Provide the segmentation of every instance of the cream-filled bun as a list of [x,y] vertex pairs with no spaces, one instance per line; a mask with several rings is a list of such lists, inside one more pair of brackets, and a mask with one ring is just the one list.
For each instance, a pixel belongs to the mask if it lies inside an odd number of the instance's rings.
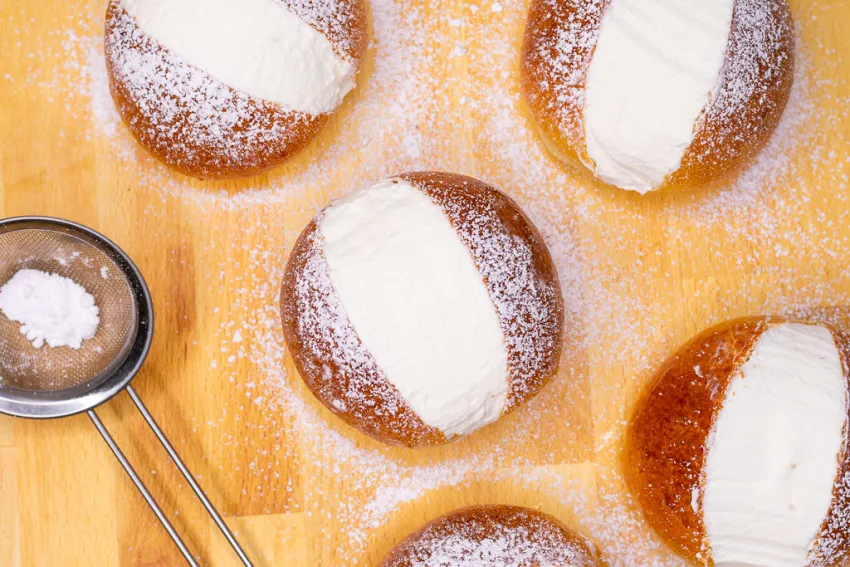
[[553,517],[527,508],[501,505],[497,506],[478,506],[462,509],[432,521],[397,545],[380,567],[596,567],[602,565],[593,544],[581,536],[571,531]]
[[850,362],[850,336],[826,325],[760,317],[736,320],[705,331],[683,347],[661,369],[631,419],[625,444],[626,476],[648,522],[675,551],[699,565],[768,567],[845,566],[850,548],[850,455],[848,444],[848,370]]
[[106,18],[105,53],[112,94],[121,116],[140,143],[165,163],[187,174],[201,178],[223,178],[252,175],[279,164],[301,151],[314,138],[355,85],[355,76],[366,49],[367,27],[364,0],[141,0],[109,0]]
[[297,241],[286,267],[281,297],[284,334],[297,369],[312,392],[327,407],[357,429],[384,442],[414,447],[447,443],[487,425],[536,394],[556,372],[560,355],[564,313],[556,270],[541,235],[513,200],[481,181],[454,174],[425,172],[402,174],[330,204],[308,226]]
[[522,55],[522,84],[528,105],[546,143],[556,156],[569,163],[581,163],[607,184],[642,193],[669,187],[689,187],[704,184],[749,161],[764,145],[780,120],[790,94],[794,63],[794,29],[787,0],[532,0]]

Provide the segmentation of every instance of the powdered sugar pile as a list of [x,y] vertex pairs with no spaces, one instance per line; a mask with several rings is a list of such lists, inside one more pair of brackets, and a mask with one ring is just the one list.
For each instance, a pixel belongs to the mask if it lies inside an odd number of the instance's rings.
[[783,3],[763,0],[740,0],[735,3],[733,23],[721,88],[717,97],[706,111],[701,132],[697,132],[697,142],[694,146],[692,159],[722,171],[767,139],[781,116],[783,96],[777,97],[774,91],[784,93],[788,87],[787,78],[793,63],[793,24],[785,12]]
[[36,349],[40,349],[45,343],[54,348],[67,346],[73,349],[80,349],[83,342],[94,337],[100,322],[99,309],[95,304],[94,297],[80,285],[68,278],[55,274],[28,269],[24,269],[17,272],[0,290],[0,311],[11,320],[21,323],[20,331],[30,340]]

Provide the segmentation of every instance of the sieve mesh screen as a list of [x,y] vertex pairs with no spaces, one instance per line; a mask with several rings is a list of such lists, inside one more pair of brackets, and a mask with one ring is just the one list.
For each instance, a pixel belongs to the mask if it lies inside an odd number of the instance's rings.
[[0,310],[0,386],[9,386],[36,392],[58,391],[86,384],[93,387],[98,385],[100,377],[110,368],[120,364],[134,340],[137,323],[137,310],[132,289],[122,270],[111,257],[89,242],[63,231],[44,228],[24,228],[0,233],[0,286],[5,285],[19,270],[30,269],[56,274],[69,278],[86,289],[93,296],[100,311],[100,322],[95,337],[84,342],[80,349],[44,346],[38,349],[20,332],[21,323],[9,320]]

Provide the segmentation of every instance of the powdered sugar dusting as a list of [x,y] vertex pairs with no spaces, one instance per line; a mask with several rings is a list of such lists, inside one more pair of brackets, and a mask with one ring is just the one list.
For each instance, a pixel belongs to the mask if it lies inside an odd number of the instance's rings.
[[[739,0],[735,5],[733,22],[720,90],[699,121],[692,146],[684,156],[682,171],[711,169],[719,174],[733,168],[742,160],[755,153],[767,139],[779,119],[789,86],[788,79],[793,62],[794,29],[788,16],[785,0]],[[527,31],[524,67],[527,81],[527,94],[544,130],[563,139],[559,144],[568,143],[582,157],[584,142],[584,105],[586,76],[598,38],[599,30],[609,0],[569,1],[539,0],[533,3],[531,23]]]
[[[301,345],[301,350],[296,356],[305,380],[318,398],[329,404],[329,409],[350,419],[354,424],[372,435],[397,441],[418,442],[423,434],[419,431],[427,428],[406,404],[400,394],[392,385],[358,336],[333,285],[323,250],[323,240],[317,227],[321,225],[321,214],[303,236],[301,246],[293,254],[284,277],[284,323],[289,330],[287,340]],[[410,437],[401,440],[397,436]]]
[[850,510],[846,507],[850,499],[850,471],[844,470],[837,480],[837,486],[836,495],[830,517],[825,526],[825,535],[817,541],[813,551],[810,555],[811,565],[817,567],[838,564],[846,560],[850,551],[847,544],[847,534],[850,527]]
[[735,4],[733,21],[726,61],[722,73],[722,83],[717,97],[705,111],[702,122],[697,129],[696,138],[685,159],[685,166],[694,161],[719,173],[734,167],[743,159],[757,151],[768,139],[780,119],[789,89],[794,60],[794,27],[788,14],[785,0],[738,0]]
[[115,78],[114,90],[122,95],[122,114],[142,141],[173,166],[212,175],[217,171],[238,171],[244,168],[260,168],[267,164],[269,149],[301,145],[306,132],[315,129],[317,118],[306,113],[283,110],[274,104],[259,100],[229,87],[191,64],[178,54],[162,47],[137,26],[134,19],[118,5],[113,4],[107,17],[105,49],[109,65]]
[[[364,565],[381,560],[374,552],[394,530],[402,514],[451,492],[473,505],[481,495],[467,489],[496,479],[535,499],[543,508],[564,511],[582,531],[592,535],[612,567],[682,565],[646,527],[616,472],[618,446],[630,404],[660,360],[698,330],[736,315],[766,312],[848,323],[848,282],[840,268],[849,256],[847,190],[847,91],[834,34],[834,8],[827,2],[792,2],[799,40],[794,91],[780,126],[753,164],[732,178],[699,192],[653,195],[641,200],[612,193],[565,171],[550,158],[532,128],[518,93],[520,42],[528,4],[523,0],[500,0],[498,11],[470,2],[439,15],[410,0],[372,0],[374,61],[352,101],[343,105],[342,129],[331,126],[313,154],[233,190],[228,184],[187,182],[137,149],[112,107],[97,35],[100,9],[70,32],[42,38],[25,38],[27,30],[11,30],[13,41],[40,40],[33,57],[58,44],[68,55],[53,75],[0,76],[0,84],[27,97],[40,93],[59,104],[81,99],[72,112],[91,111],[93,131],[82,133],[98,143],[98,161],[126,169],[125,185],[161,204],[138,210],[152,245],[168,245],[168,237],[197,239],[195,272],[170,274],[175,286],[186,278],[211,281],[208,301],[228,312],[219,329],[198,329],[229,351],[205,353],[218,364],[203,375],[204,383],[228,383],[271,421],[249,424],[251,433],[284,421],[298,444],[298,488],[282,482],[276,494],[266,491],[257,507],[280,511],[284,499],[288,510],[309,514],[311,535],[323,541],[312,546],[342,551],[315,558],[319,565]],[[513,196],[541,230],[558,268],[567,313],[565,365],[559,376],[528,405],[460,445],[416,454],[386,449],[355,434],[318,405],[288,365],[279,320],[278,287],[286,254],[307,222],[334,197],[402,171],[453,170],[480,178]],[[259,459],[260,449],[244,429],[232,435],[199,423],[196,427]],[[575,483],[563,463],[593,461],[594,487]],[[271,467],[239,471],[240,486],[285,472]],[[226,236],[183,222],[201,215],[211,227],[227,227]],[[237,254],[239,280],[220,282],[219,272],[232,267]],[[446,67],[464,62],[461,74],[447,77]],[[326,529],[329,520],[345,526],[341,534]],[[242,330],[243,342],[230,344],[236,326]],[[325,490],[327,478],[336,478],[333,494]]]
[[[585,137],[582,116],[584,105],[586,75],[598,37],[602,16],[610,0],[541,0],[539,8],[542,15],[540,19],[541,27],[529,30],[531,34],[527,40],[534,63],[528,67],[533,68],[533,79],[544,93],[553,93],[551,97],[547,96],[544,105],[547,111],[558,118],[558,126],[570,139],[581,140]],[[547,29],[554,22],[555,29],[552,38],[547,35]]]
[[[145,190],[159,192],[163,199],[178,198],[205,209],[245,211],[265,204],[311,201],[312,213],[325,206],[329,200],[314,190],[318,187],[333,187],[337,195],[353,187],[364,186],[409,168],[398,167],[401,163],[419,165],[421,169],[433,169],[437,167],[443,146],[439,140],[425,139],[421,129],[422,116],[438,105],[431,94],[441,78],[432,72],[438,65],[438,54],[428,44],[428,36],[417,30],[423,21],[422,6],[386,1],[371,4],[372,48],[376,54],[370,76],[361,79],[356,105],[346,101],[340,111],[340,122],[349,125],[327,136],[332,143],[320,144],[316,154],[300,156],[265,180],[253,180],[236,192],[224,188],[226,184],[207,184],[204,188],[177,175],[141,150],[124,127],[111,99],[100,38],[76,38],[73,48],[83,53],[79,77],[82,81],[73,86],[89,98],[98,133],[108,141],[111,152],[126,161],[143,163],[135,172]],[[346,188],[339,180],[340,165],[352,163],[353,156],[357,156],[357,165]],[[396,103],[386,104],[386,96],[390,96]]]
[[20,332],[25,335],[35,348],[39,349],[46,344],[53,348],[67,346],[78,351],[82,346],[83,342],[94,337],[100,323],[99,310],[92,295],[78,283],[61,275],[29,269],[19,271],[0,288],[0,312],[13,321],[21,323]]
[[401,545],[390,565],[415,565],[419,567],[532,567],[541,566],[574,567],[589,567],[595,563],[589,555],[589,550],[562,531],[560,527],[549,519],[524,509],[516,508],[483,507],[453,514],[436,521]]
[[[788,186],[777,195],[769,190],[794,176],[795,154],[817,145],[804,123],[827,119],[815,112],[809,85],[818,78],[807,63],[798,69],[798,87],[778,133],[753,167],[715,191],[679,196],[641,208],[630,202],[614,202],[593,187],[571,179],[549,160],[521,114],[519,98],[492,79],[471,86],[467,104],[481,127],[476,136],[494,163],[472,172],[515,196],[541,229],[557,263],[568,311],[568,376],[581,375],[580,354],[591,350],[594,378],[597,461],[616,467],[616,443],[626,412],[619,380],[605,382],[607,375],[621,375],[620,365],[627,366],[627,387],[634,391],[662,357],[688,334],[668,331],[673,322],[660,317],[657,305],[667,302],[673,291],[667,287],[646,294],[635,290],[651,289],[652,279],[689,266],[685,259],[656,260],[666,249],[640,243],[641,221],[654,222],[646,209],[656,208],[670,219],[666,231],[672,242],[696,242],[690,229],[720,231],[731,247],[738,241],[758,243],[758,248],[740,258],[740,273],[747,273],[776,235],[776,227],[787,226],[798,210],[799,193]],[[295,416],[299,434],[323,449],[322,468],[349,467],[358,471],[352,490],[363,493],[366,504],[357,498],[345,501],[313,495],[311,505],[331,507],[333,517],[345,518],[350,528],[342,537],[351,564],[359,563],[376,530],[387,523],[403,504],[415,501],[444,486],[465,487],[502,469],[509,454],[511,466],[506,479],[530,490],[547,488],[549,497],[575,511],[613,565],[683,565],[646,528],[617,475],[599,470],[599,506],[588,506],[586,492],[577,492],[566,478],[553,471],[543,473],[512,453],[512,443],[529,442],[524,435],[542,421],[561,415],[552,405],[557,388],[545,389],[515,421],[523,434],[506,433],[504,443],[440,458],[430,466],[400,464],[376,449],[357,449],[348,436],[317,413],[297,387],[297,376],[283,377],[279,369],[284,357],[274,315],[264,325],[257,328],[254,340],[260,344],[258,361],[283,412]],[[698,329],[741,312],[759,311],[816,315],[809,306],[838,301],[837,287],[813,281],[775,287],[770,295],[752,298],[762,279],[756,274],[738,278],[737,286],[716,284],[686,291]],[[479,30],[488,43],[470,51],[471,66],[504,82],[514,78],[517,48],[499,40],[485,24]],[[380,167],[398,171],[433,167],[434,146],[422,139],[405,145],[402,154],[385,160]],[[502,18],[492,23],[492,30],[519,29],[524,9],[520,2],[503,3]],[[607,259],[613,254],[627,254],[636,260],[634,271],[626,273],[611,267]],[[773,268],[761,278],[794,275],[794,268]],[[701,294],[721,304],[721,314],[702,306]],[[423,113],[409,106],[406,113],[411,127]],[[846,242],[835,242],[826,249],[844,255]],[[279,268],[268,266],[267,282],[280,278]],[[412,81],[409,92],[427,88],[428,82]],[[272,359],[263,358],[262,352],[276,353]],[[362,184],[355,180],[345,190]],[[273,292],[265,301],[275,302]]]
[[[318,232],[313,232],[308,239],[308,256],[304,268],[296,276],[296,296],[299,304],[310,307],[299,311],[298,326],[303,334],[318,344],[304,344],[309,349],[315,351],[326,351],[333,357],[332,361],[344,375],[370,374],[372,372],[362,370],[365,366],[374,364],[368,352],[358,339],[355,331],[347,322],[347,316],[344,308],[334,292],[327,265],[321,252]],[[316,373],[322,373],[322,369],[315,368]]]
[[354,22],[354,16],[351,8],[353,3],[360,0],[277,0],[284,4],[291,12],[297,15],[305,22],[309,24],[329,38],[339,51],[340,56],[348,58],[356,49],[355,43],[360,38],[356,36],[352,36],[351,29]]
[[[768,90],[775,87],[781,79],[780,69],[789,65],[789,54],[792,58],[794,53],[786,53],[785,46],[794,33],[792,22],[785,17],[784,2],[780,0],[736,0],[733,31],[730,37],[730,52],[735,55],[727,59],[723,72],[723,83],[719,95],[708,110],[708,121],[722,123],[736,113],[749,112],[758,109],[764,112],[758,105],[752,109],[745,108],[751,100],[769,101]],[[761,125],[751,116],[747,116],[747,121],[756,129]]]
[[474,200],[462,192],[423,185],[422,189],[444,210],[461,239],[473,255],[475,262],[487,285],[490,297],[497,309],[508,348],[512,387],[508,401],[508,409],[523,402],[541,386],[543,378],[551,375],[552,353],[558,349],[562,326],[562,311],[555,287],[537,267],[539,262],[529,242],[518,234],[512,234],[497,210],[507,207],[495,194],[482,193],[480,198]]

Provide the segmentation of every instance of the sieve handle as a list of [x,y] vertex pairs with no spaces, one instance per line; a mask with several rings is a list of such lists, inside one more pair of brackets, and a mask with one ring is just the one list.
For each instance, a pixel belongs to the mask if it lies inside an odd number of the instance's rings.
[[88,414],[100,434],[141,494],[161,523],[184,557],[187,563],[192,567],[200,567],[187,547],[135,471],[94,410],[88,410]]
[[219,513],[213,505],[168,439],[131,385],[127,385],[126,390],[135,405],[158,439],[186,480],[196,495],[240,559],[245,567],[253,567],[253,565]]

